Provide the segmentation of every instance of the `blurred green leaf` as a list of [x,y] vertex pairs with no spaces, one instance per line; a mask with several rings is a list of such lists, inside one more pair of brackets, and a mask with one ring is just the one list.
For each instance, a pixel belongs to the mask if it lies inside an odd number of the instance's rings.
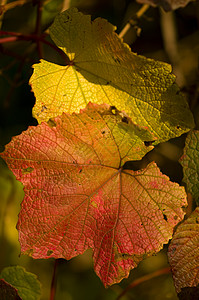
[[14,266],[12,267],[8,267],[3,269],[0,275],[0,277],[4,279],[5,281],[9,283],[14,287],[16,288],[22,300],[36,300],[40,299],[41,291],[41,287],[39,282],[37,279],[36,275],[26,271],[23,267],[19,266]]

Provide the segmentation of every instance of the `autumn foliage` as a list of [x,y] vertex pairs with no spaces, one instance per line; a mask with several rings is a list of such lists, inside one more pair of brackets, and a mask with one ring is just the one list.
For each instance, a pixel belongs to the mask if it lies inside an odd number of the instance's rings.
[[82,14],[74,7],[57,15],[50,29],[51,38],[64,54],[66,65],[59,65],[42,59],[34,68],[30,83],[36,99],[33,113],[39,124],[30,127],[19,135],[12,138],[1,155],[18,180],[23,183],[25,195],[21,205],[17,227],[22,254],[27,254],[35,259],[63,258],[68,260],[92,248],[94,269],[106,288],[128,276],[131,269],[135,268],[143,259],[158,252],[171,240],[168,256],[177,293],[184,287],[195,287],[199,284],[198,269],[198,249],[199,213],[198,208],[184,221],[187,198],[185,188],[174,182],[161,172],[154,161],[141,170],[131,170],[126,167],[129,161],[139,161],[157,144],[179,136],[190,131],[187,137],[184,153],[180,161],[184,172],[184,181],[187,185],[187,191],[198,199],[198,131],[194,129],[194,120],[185,97],[179,91],[170,65],[134,54],[115,32],[116,27],[100,17],[91,22],[91,16]]

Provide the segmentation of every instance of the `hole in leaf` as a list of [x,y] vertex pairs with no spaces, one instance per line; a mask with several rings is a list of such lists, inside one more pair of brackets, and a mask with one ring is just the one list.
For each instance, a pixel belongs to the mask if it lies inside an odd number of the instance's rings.
[[80,169],[79,172],[80,174],[82,171],[82,169]]
[[175,127],[178,129],[180,129],[180,126],[178,125]]
[[63,23],[66,23],[70,21],[72,19],[68,16],[65,16],[65,21],[64,19]]
[[164,220],[167,221],[167,216],[164,214],[163,213]]
[[105,134],[105,131],[104,130],[100,133]]
[[48,250],[47,252],[47,256],[49,256],[53,254],[53,250]]
[[123,122],[128,124],[128,119],[125,115],[122,119],[122,123]]
[[111,106],[110,109],[112,114],[115,115],[116,115],[117,111],[116,107],[115,106]]

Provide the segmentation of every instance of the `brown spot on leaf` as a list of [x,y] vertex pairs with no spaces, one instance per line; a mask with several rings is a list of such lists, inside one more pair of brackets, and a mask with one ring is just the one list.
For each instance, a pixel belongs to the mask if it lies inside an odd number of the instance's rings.
[[44,104],[41,109],[41,113],[42,112],[45,110],[47,110],[47,108]]
[[117,111],[116,107],[114,106],[110,106],[110,110],[113,115],[116,115]]

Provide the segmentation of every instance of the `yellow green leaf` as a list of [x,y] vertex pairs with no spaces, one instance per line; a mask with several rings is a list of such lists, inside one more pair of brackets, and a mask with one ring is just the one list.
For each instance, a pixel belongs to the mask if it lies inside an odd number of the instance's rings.
[[84,108],[88,102],[93,102],[99,104],[105,103],[116,106],[118,110],[123,111],[131,118],[133,122],[149,129],[160,142],[179,135],[187,131],[194,126],[193,118],[185,99],[179,92],[178,88],[175,83],[175,77],[171,71],[171,66],[167,64],[143,57],[131,52],[129,47],[125,44],[122,41],[114,31],[116,28],[105,20],[100,18],[92,21],[90,16],[81,14],[74,7],[56,16],[53,24],[50,28],[50,34],[56,45],[66,53],[70,60],[68,65],[62,66],[42,60],[39,64],[34,65],[34,72],[30,80],[31,85],[36,97],[36,104],[34,108],[34,114],[39,122],[46,121],[50,118],[60,115],[64,112],[70,113],[79,111],[79,109]]

